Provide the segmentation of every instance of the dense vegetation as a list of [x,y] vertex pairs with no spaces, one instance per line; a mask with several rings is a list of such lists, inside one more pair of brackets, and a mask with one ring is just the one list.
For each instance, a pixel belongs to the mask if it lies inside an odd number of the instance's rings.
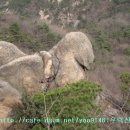
[[120,76],[121,82],[121,90],[126,93],[127,92],[129,92],[130,86],[130,74],[127,72],[123,72],[123,74],[122,72]]
[[122,92],[123,98],[123,107],[127,107],[127,110],[130,110],[130,73],[126,72],[124,72],[120,74],[121,85],[120,86]]
[[6,41],[16,44],[17,46],[21,46],[21,47],[23,46],[24,48],[28,48],[29,50],[34,52],[39,51],[46,48],[47,49],[51,47],[55,44],[61,39],[60,35],[57,34],[50,31],[49,26],[47,24],[35,25],[35,29],[39,37],[36,37],[36,35],[31,35],[22,31],[21,28],[18,23],[14,23],[10,25],[9,28],[5,28],[0,30],[0,40]]
[[32,0],[11,0],[10,3],[10,8],[15,10],[15,11],[20,13],[21,15],[28,16],[27,12],[27,8],[29,4],[30,4]]
[[[94,84],[90,82],[81,80],[79,82],[64,86],[63,88],[55,88],[51,90],[46,93],[40,92],[38,92],[32,96],[26,95],[27,96],[24,95],[22,100],[23,106],[15,106],[14,110],[15,114],[15,118],[22,118],[26,117],[26,119],[29,118],[40,118],[38,119],[47,118],[58,118],[62,120],[66,118],[77,118],[75,117],[84,118],[88,118],[95,117],[101,112],[100,107],[96,105],[94,101],[98,93],[101,92],[101,87],[98,85]],[[56,123],[47,123],[41,122],[43,123],[32,123],[14,124],[14,126],[11,130],[15,129],[13,128],[19,129],[30,130],[28,129],[36,130],[40,130],[40,128],[43,130],[47,130],[49,124],[50,129],[53,130],[61,129],[64,130],[68,130],[76,128],[84,130],[88,129],[91,130],[96,130],[97,128],[97,124],[95,123],[73,123],[75,122],[67,123],[62,123],[64,122]]]

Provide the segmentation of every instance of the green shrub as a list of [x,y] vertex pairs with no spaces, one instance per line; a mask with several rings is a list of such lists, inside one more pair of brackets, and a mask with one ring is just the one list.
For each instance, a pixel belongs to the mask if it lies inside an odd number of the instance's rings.
[[129,109],[130,105],[130,101],[129,97],[130,91],[130,73],[126,72],[122,72],[124,73],[121,73],[120,77],[121,83],[121,87],[120,85],[123,96],[124,104],[126,107],[127,105]]
[[130,25],[123,27],[118,31],[112,33],[111,37],[118,40],[125,39],[126,39],[130,38]]
[[124,72],[123,73],[122,72],[120,76],[121,82],[121,89],[123,92],[127,92],[129,90],[130,86],[130,73]]
[[38,29],[42,34],[46,33],[45,34],[49,32],[50,32],[49,26],[48,25],[44,23],[43,25],[38,25]]
[[33,130],[48,130],[44,128],[40,125],[40,124],[36,124],[32,129]]
[[37,107],[34,102],[32,102],[31,96],[26,93],[25,93],[21,96],[23,97],[21,101],[22,101],[22,105],[18,104],[13,107],[12,110],[13,108],[12,112],[13,116],[12,116],[13,118],[18,120],[19,123],[13,123],[11,127],[11,129],[17,128],[15,129],[18,130],[16,129],[23,130],[21,129],[25,130],[29,130],[35,125],[32,123],[27,124],[27,122],[21,122],[23,121],[19,122],[20,117],[21,119],[25,119],[23,118],[26,117],[26,119],[35,118],[33,117],[41,118],[41,114],[42,114]]
[[52,48],[61,38],[61,36],[55,33],[51,32],[48,25],[46,24],[42,25],[38,25],[38,27],[34,29],[37,31],[37,36],[34,35],[36,34],[28,34],[27,32],[23,32],[19,25],[16,23],[12,23],[14,24],[11,24],[9,28],[4,28],[0,29],[0,40],[1,40],[5,41],[10,42],[17,45],[22,46],[27,49],[34,52],[39,51],[45,49],[43,50],[47,49],[45,50]]
[[[101,89],[100,86],[94,84],[89,82],[83,81],[81,81],[70,85],[68,85],[63,88],[55,88],[47,93],[46,94],[42,93],[38,93],[33,96],[33,99],[34,103],[40,107],[40,106],[44,106],[46,101],[46,109],[49,110],[50,110],[48,116],[50,117],[57,118],[59,117],[60,119],[76,117],[82,118],[86,117],[90,117],[94,116],[92,112],[96,110],[97,111],[96,115],[99,111],[99,107],[98,107],[94,104],[94,100],[98,92],[102,90]],[[67,124],[61,123],[63,124],[51,124],[52,128],[55,129],[60,129],[64,130],[69,129],[73,129],[73,128],[75,124]],[[78,126],[80,129],[87,129],[85,128],[92,129],[96,129],[96,124],[91,124],[93,125],[87,124],[82,124]],[[45,117],[46,117],[46,113],[44,112],[42,116]],[[53,104],[52,108],[51,105],[51,104]],[[42,101],[46,100],[45,101],[45,102]]]
[[120,31],[116,32],[112,32],[111,38],[112,37],[114,39],[120,40],[123,36],[123,34],[124,36],[123,31]]
[[[22,102],[23,102],[23,106],[18,108],[15,107],[14,111],[16,112],[15,118],[21,117],[25,117],[27,118],[32,117],[36,117],[42,119],[47,117],[52,118],[58,118],[62,120],[65,118],[73,118],[80,117],[78,118],[95,117],[101,111],[99,106],[97,106],[94,102],[94,100],[99,92],[101,91],[101,87],[98,85],[94,84],[90,82],[81,80],[79,82],[64,86],[63,88],[55,88],[51,90],[46,93],[40,92],[35,93],[33,96],[24,96]],[[91,130],[96,130],[97,128],[97,124],[93,123],[66,123],[61,122],[59,123],[50,123],[50,130],[68,130],[76,128],[84,130],[88,129]],[[38,123],[32,124],[26,124],[26,129],[31,130],[29,129],[36,130],[40,129],[47,130],[47,123],[41,122],[43,123],[37,124]],[[15,126],[20,125],[21,125],[21,128],[25,129],[25,128],[24,124],[14,124]],[[17,109],[17,113],[15,109]]]
[[98,44],[101,49],[106,49],[104,50],[111,51],[112,50],[111,45],[108,40],[106,36],[102,31],[98,31],[95,37],[96,44],[97,42]]
[[85,29],[86,27],[86,32],[89,33],[93,33],[97,31],[96,28],[97,30],[97,26],[95,22],[91,21],[92,22],[87,22],[86,25]]
[[128,0],[114,0],[112,1],[116,4],[129,3],[130,1]]
[[51,31],[48,25],[44,23],[43,25],[41,24],[42,25],[38,25],[37,30],[38,28],[38,31],[41,35],[42,42],[43,41],[49,46],[51,46],[55,44],[61,39],[60,35],[56,34],[52,32]]
[[125,49],[124,50],[124,54],[128,56],[130,56],[130,47],[129,47]]
[[18,43],[23,42],[24,39],[23,39],[19,25],[16,23],[12,24],[11,24],[9,28],[9,38],[10,42],[17,42]]
[[28,5],[30,2],[31,4],[31,0],[11,0],[9,5],[10,7],[10,8],[23,15],[24,14],[26,14],[25,9]]
[[124,67],[126,66],[122,63],[120,63],[119,65],[120,67]]
[[130,25],[129,25],[125,27],[123,31],[124,33],[124,37],[129,38],[130,38]]

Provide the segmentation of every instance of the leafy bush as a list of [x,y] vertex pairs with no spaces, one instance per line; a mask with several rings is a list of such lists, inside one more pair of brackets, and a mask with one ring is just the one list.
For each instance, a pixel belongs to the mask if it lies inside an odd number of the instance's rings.
[[38,27],[38,32],[41,33],[42,37],[41,35],[42,38],[41,38],[44,42],[50,46],[54,45],[56,43],[61,39],[60,35],[58,35],[52,32],[51,31],[48,25],[44,23],[42,26],[42,24],[40,25],[38,25],[37,29]]
[[26,14],[25,11],[26,6],[27,7],[30,2],[31,4],[31,0],[11,0],[9,6],[10,4],[10,8],[21,14]]
[[128,0],[114,0],[112,1],[116,4],[129,3],[130,1]]
[[38,29],[41,33],[45,34],[43,33],[46,33],[50,32],[49,26],[48,25],[44,23],[43,25],[38,25]]
[[36,28],[33,29],[36,30],[37,30],[37,36],[34,35],[36,34],[28,34],[27,32],[23,32],[23,31],[20,27],[18,23],[14,23],[10,25],[9,28],[0,29],[0,40],[1,40],[13,43],[21,47],[22,46],[27,49],[34,52],[37,51],[53,48],[51,47],[56,44],[61,38],[61,36],[55,33],[51,32],[48,25],[47,24],[41,25],[40,25]]
[[91,21],[92,22],[87,22],[86,25],[85,29],[86,27],[86,32],[93,33],[97,31],[96,28],[97,30],[97,26],[95,22]]
[[44,128],[40,125],[40,124],[36,124],[32,129],[33,130],[48,130]]
[[98,31],[95,37],[95,40],[99,45],[101,49],[104,49],[108,51],[111,51],[111,45],[108,40],[106,36],[102,31]]
[[9,38],[10,42],[15,42],[20,43],[18,42],[23,42],[24,40],[22,36],[20,28],[18,24],[17,23],[13,23],[15,24],[10,25],[9,30],[9,34],[10,32]]
[[121,73],[120,77],[121,81],[121,89],[124,93],[126,91],[127,92],[129,90],[130,86],[130,74],[126,72],[122,73]]
[[120,28],[120,30],[112,33],[111,37],[118,40],[125,39],[129,39],[130,37],[130,25]]
[[129,109],[130,105],[130,95],[129,97],[130,93],[130,73],[126,72],[122,72],[124,73],[121,73],[120,77],[121,81],[121,87],[120,85],[123,96],[124,103],[123,103],[125,107],[126,105]]
[[129,25],[125,27],[123,31],[124,33],[124,37],[129,38],[130,38],[130,25]]
[[[25,118],[35,117],[41,119],[48,117],[49,118],[58,118],[62,120],[66,118],[73,118],[80,117],[78,118],[95,117],[101,111],[99,106],[95,105],[94,100],[99,92],[101,91],[101,87],[98,85],[94,84],[90,82],[81,80],[79,82],[64,86],[63,88],[55,88],[51,90],[46,93],[40,92],[35,93],[33,96],[23,96],[22,103],[23,101],[23,105],[16,108],[16,105],[14,109],[14,110],[16,114],[15,117],[17,118],[22,117],[20,118],[27,117]],[[66,123],[60,122],[62,123],[51,123],[49,124],[50,128],[50,130],[68,130],[76,128],[84,130],[88,129],[91,130],[96,130],[98,126],[94,123],[68,123],[70,124]],[[31,130],[29,129],[36,130],[47,130],[48,128],[48,124],[43,122],[42,122],[38,124],[37,123],[31,124],[14,124],[15,127],[20,125],[20,128],[26,130]]]
[[128,56],[130,56],[130,47],[129,47],[125,49],[124,50],[124,54]]
[[119,41],[123,36],[123,34],[124,36],[123,31],[119,31],[117,32],[112,32],[111,38],[116,39]]

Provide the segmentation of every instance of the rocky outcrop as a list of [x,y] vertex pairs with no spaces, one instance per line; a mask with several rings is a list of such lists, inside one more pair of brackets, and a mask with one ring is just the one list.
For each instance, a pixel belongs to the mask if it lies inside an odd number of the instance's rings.
[[83,79],[85,78],[85,74],[84,70],[86,69],[90,69],[90,65],[93,61],[94,60],[94,56],[92,47],[91,43],[85,34],[84,34],[80,32],[72,32],[68,34],[60,41],[60,42],[49,51],[50,55],[52,55],[52,73],[49,74],[51,74],[50,77],[54,76],[55,81],[56,85],[61,86],[65,85],[66,84],[72,83],[81,79]]
[[[10,112],[11,112],[11,108],[4,105],[0,102],[0,118],[3,119],[7,119]],[[7,128],[11,125],[9,123],[2,121],[0,123],[0,130],[6,130],[6,128]]]
[[43,84],[48,87],[55,85],[53,84],[54,82],[56,86],[62,86],[66,84],[72,83],[81,79],[85,79],[85,74],[84,70],[86,69],[90,69],[90,65],[93,61],[94,60],[94,56],[92,47],[91,43],[85,34],[84,34],[80,32],[71,32],[66,35],[61,41],[48,52],[44,51],[42,51],[38,54],[31,55],[27,55],[22,52],[14,45],[10,43],[4,42],[0,42],[0,75],[4,80],[8,82],[21,93],[24,87],[28,92],[31,92],[36,91],[40,88],[42,88],[41,83],[45,83]]
[[[1,66],[0,67],[0,118],[8,118],[9,114],[10,115],[12,108],[12,106],[16,105],[17,103],[21,103],[20,101],[22,93],[25,90],[30,93],[34,92],[39,90],[42,84],[41,83],[43,76],[43,71],[42,73],[43,67],[43,63],[42,59],[38,54],[34,54],[34,55],[20,57],[20,58],[15,59],[8,63]],[[6,123],[0,123],[0,130],[5,130],[9,125],[10,127],[10,123],[4,122]]]
[[92,46],[89,40],[86,35],[80,32],[72,32],[68,34],[61,40],[61,41],[48,52],[44,51],[42,51],[38,54],[31,55],[27,55],[22,52],[14,45],[10,43],[2,41],[0,43],[0,111],[2,111],[2,114],[0,114],[0,117],[8,117],[9,112],[11,111],[11,106],[15,104],[16,103],[20,103],[21,94],[22,94],[24,90],[25,90],[30,93],[43,89],[47,89],[56,86],[63,86],[63,85],[72,83],[85,78],[85,69],[90,69],[90,66],[94,59],[94,56]]
[[[0,79],[0,117],[1,119],[5,119],[8,118],[9,114],[10,114],[12,109],[10,108],[13,106],[17,104],[15,103],[20,103],[21,96],[19,92],[15,89],[7,82]],[[11,124],[6,122],[2,121],[4,122],[0,122],[0,130],[4,130]]]
[[0,67],[0,77],[7,81],[15,88],[20,92],[22,92],[24,88],[25,89],[29,92],[37,91],[39,89],[41,80],[42,80],[43,76],[43,63],[42,58],[37,54],[33,54],[35,55],[30,55],[18,58]]
[[13,60],[23,56],[25,56],[25,54],[21,51],[14,45],[8,42],[2,41],[0,41],[0,66],[10,62]]
[[4,101],[6,98],[7,97],[11,96],[10,97],[12,96],[21,98],[19,97],[21,97],[20,93],[7,82],[0,79],[0,101]]
[[52,55],[48,52],[44,51],[42,51],[41,50],[40,55],[42,58],[44,66],[44,78],[47,79],[49,78],[51,74],[52,62]]

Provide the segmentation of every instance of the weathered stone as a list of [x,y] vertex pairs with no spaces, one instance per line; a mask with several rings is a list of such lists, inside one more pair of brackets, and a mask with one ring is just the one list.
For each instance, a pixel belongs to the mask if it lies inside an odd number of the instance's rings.
[[[85,34],[84,34],[80,32],[72,32],[68,34],[61,40],[61,41],[48,52],[42,51],[41,50],[40,55],[37,54],[33,55],[25,56],[25,54],[18,50],[14,45],[10,43],[2,42],[0,44],[2,48],[6,48],[8,49],[3,51],[4,55],[3,56],[1,61],[0,72],[0,76],[10,83],[16,88],[20,90],[25,87],[29,92],[35,90],[42,84],[38,83],[43,80],[48,83],[48,86],[53,84],[49,83],[52,82],[59,86],[62,86],[69,83],[72,83],[81,79],[84,79],[85,77],[84,69],[90,69],[90,65],[93,61],[94,60],[94,56],[92,47],[91,43]],[[4,61],[5,57],[4,56],[8,56],[7,60]],[[10,58],[11,55],[12,58]]]
[[20,57],[25,56],[25,54],[21,51],[14,45],[8,42],[2,41],[0,41],[0,66],[10,62],[11,61]]
[[40,86],[40,83],[43,77],[43,63],[42,59],[39,55],[35,54],[36,55],[32,55],[21,57],[12,61],[7,64],[4,65],[0,67],[0,76],[3,77],[5,81],[7,81],[15,88],[20,92],[25,88],[28,92],[32,92],[38,90]]
[[50,77],[52,70],[51,72],[52,64],[52,57],[50,53],[45,51],[40,51],[40,55],[42,58],[44,66],[44,75],[45,79],[48,79]]
[[11,123],[7,123],[7,122],[3,120],[6,119],[7,119],[9,114],[10,113],[12,109],[11,108],[6,106],[1,103],[0,104],[0,120],[1,118],[0,123],[0,130],[7,130],[5,129],[9,127]]
[[21,98],[19,97],[21,97],[20,93],[7,82],[4,81],[0,79],[0,101],[2,101],[7,97],[12,96]]
[[80,32],[72,32],[68,34],[56,45],[48,52],[52,55],[52,60],[53,66],[52,71],[54,71],[55,79],[56,82],[58,86],[61,86],[70,83],[72,83],[81,79],[84,79],[85,77],[84,69],[90,69],[90,65],[93,61],[94,60],[94,56],[92,47],[91,43],[85,34],[84,34]]
[[10,123],[6,122],[8,121],[3,122],[5,121],[1,121],[2,120],[7,119],[10,113],[11,113],[12,107],[13,106],[17,104],[17,103],[21,103],[20,98],[21,100],[21,96],[19,92],[15,89],[7,82],[4,81],[0,79],[0,125],[0,130],[4,130],[12,124]]
[[[22,52],[14,45],[10,43],[1,41],[0,44],[0,99],[0,117],[6,118],[9,114],[11,111],[11,107],[16,103],[20,103],[21,94],[22,94],[24,90],[25,90],[30,93],[37,91],[42,88],[44,89],[53,87],[58,86],[63,86],[63,85],[72,83],[85,78],[85,69],[90,69],[90,65],[93,61],[94,60],[94,56],[92,47],[91,43],[85,34],[84,34],[80,32],[72,32],[68,34],[61,40],[61,41],[48,52],[44,51],[42,51],[38,54],[31,55],[27,55]],[[4,125],[0,125],[0,130],[3,129],[7,128],[8,124],[2,124]]]

